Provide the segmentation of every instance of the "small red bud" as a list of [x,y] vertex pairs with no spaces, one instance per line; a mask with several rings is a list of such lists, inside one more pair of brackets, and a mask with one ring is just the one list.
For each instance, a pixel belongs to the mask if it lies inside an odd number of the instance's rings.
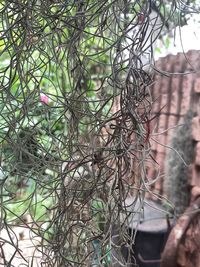
[[49,99],[48,96],[42,93],[40,95],[40,101],[45,104],[48,104],[49,103]]

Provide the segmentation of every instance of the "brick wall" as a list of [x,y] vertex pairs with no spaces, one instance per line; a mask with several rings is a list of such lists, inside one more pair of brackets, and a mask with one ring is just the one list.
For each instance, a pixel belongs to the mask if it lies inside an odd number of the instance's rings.
[[168,149],[164,146],[170,146],[174,131],[174,127],[181,122],[182,119],[189,109],[193,110],[196,114],[192,122],[192,135],[195,145],[195,159],[191,166],[189,166],[191,175],[188,178],[190,184],[194,187],[192,191],[195,194],[199,194],[198,185],[200,188],[200,51],[191,50],[185,54],[183,52],[176,55],[169,55],[158,60],[156,64],[157,71],[164,73],[162,74],[158,73],[155,77],[155,83],[151,86],[151,90],[153,99],[152,117],[158,115],[151,123],[152,139],[151,138],[152,154],[156,162],[154,168],[150,167],[148,171],[149,179],[154,179],[159,172],[160,178],[152,185],[151,190],[159,194],[163,194],[163,180],[166,173],[165,165],[166,155]]

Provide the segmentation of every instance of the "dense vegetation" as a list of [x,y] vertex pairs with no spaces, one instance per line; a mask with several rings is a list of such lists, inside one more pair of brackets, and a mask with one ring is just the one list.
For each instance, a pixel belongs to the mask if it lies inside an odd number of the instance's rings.
[[[163,31],[166,32],[181,20],[183,25],[186,21],[185,14],[193,12],[192,2],[185,4],[180,1],[95,1],[19,0],[11,1],[7,0],[0,3],[0,52],[1,56],[0,69],[1,76],[0,95],[0,103],[1,185],[1,223],[7,231],[15,224],[30,227],[41,239],[40,249],[44,255],[42,261],[49,266],[91,266],[91,262],[100,266],[111,266],[110,262],[116,260],[112,254],[120,253],[120,246],[114,247],[112,241],[112,227],[118,224],[121,243],[131,246],[134,241],[125,231],[129,214],[125,207],[125,199],[131,193],[142,199],[147,188],[148,182],[145,176],[145,161],[150,159],[149,127],[150,113],[152,103],[150,88],[153,72],[153,44]],[[119,256],[118,261],[127,266],[123,257]],[[10,240],[13,246],[17,249],[17,245]]]

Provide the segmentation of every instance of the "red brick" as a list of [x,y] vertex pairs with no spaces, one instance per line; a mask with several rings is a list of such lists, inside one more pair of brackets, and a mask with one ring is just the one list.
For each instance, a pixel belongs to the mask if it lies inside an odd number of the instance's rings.
[[[172,81],[171,86],[172,91],[170,97],[170,110],[169,110],[171,114],[179,114],[179,102],[180,98],[179,94],[179,90],[178,90],[180,86],[180,76],[176,76],[178,77],[173,77]],[[170,95],[170,92],[169,93]]]
[[171,73],[181,73],[183,69],[183,64],[185,60],[182,53],[179,53],[175,56],[172,55],[173,59],[174,60],[171,60],[170,64],[172,65],[171,68]]
[[156,156],[156,163],[158,163],[158,167],[160,168],[160,173],[162,174],[164,169],[163,162],[164,164],[165,153],[163,152],[159,152],[159,150]]
[[193,118],[192,123],[192,136],[195,141],[200,141],[200,117],[198,116],[197,116]]
[[[170,55],[164,58],[159,59],[156,65],[162,71],[168,72],[173,74],[172,76],[168,77],[157,75],[155,75],[156,83],[153,84],[151,90],[153,95],[152,98],[153,100],[157,99],[156,103],[153,103],[152,111],[152,115],[156,114],[164,105],[168,105],[160,112],[160,116],[151,124],[152,128],[156,127],[154,133],[159,133],[166,130],[166,129],[181,123],[183,117],[191,107],[191,99],[192,93],[194,93],[193,98],[192,109],[198,113],[199,117],[194,118],[192,122],[192,135],[195,141],[200,142],[200,110],[199,106],[200,96],[200,52],[192,50],[185,54],[179,52],[176,56]],[[200,186],[200,144],[197,144],[197,154],[188,175],[188,182],[195,186]],[[166,147],[156,144],[152,141],[152,147],[155,153],[155,158],[160,166],[161,173],[166,172],[164,163],[167,151]],[[163,134],[157,135],[153,137],[159,142],[169,146],[173,137],[174,129],[172,129]],[[162,179],[160,179],[151,187],[162,194]],[[148,171],[148,177],[152,177],[152,179],[155,172],[153,165],[151,170]],[[181,75],[181,73],[186,73],[191,71],[191,74]],[[192,73],[193,69],[197,73]],[[179,75],[172,73],[180,73]]]
[[193,200],[198,197],[200,196],[200,187],[198,186],[194,186],[191,191],[192,196]]
[[194,87],[194,91],[197,93],[200,93],[200,78],[196,78]]
[[196,146],[196,151],[195,160],[195,164],[199,166],[200,166],[200,142],[198,142]]
[[173,115],[169,115],[171,116],[168,116],[168,128],[166,141],[166,145],[168,145],[168,147],[171,143],[174,133],[175,128],[177,125],[177,119],[178,117]]
[[152,165],[150,169],[149,167],[148,173],[147,171],[148,178],[151,182],[154,178],[155,179],[156,172],[154,168],[153,167]]
[[190,100],[191,96],[192,86],[194,78],[194,76],[193,74],[190,74],[180,77],[181,80],[181,78],[183,79],[181,88],[182,86],[181,101],[181,107],[180,114],[184,115],[185,114],[186,114],[189,108],[190,104]]
[[193,164],[192,173],[192,178],[191,185],[194,186],[200,186],[200,168],[198,166],[194,165]]

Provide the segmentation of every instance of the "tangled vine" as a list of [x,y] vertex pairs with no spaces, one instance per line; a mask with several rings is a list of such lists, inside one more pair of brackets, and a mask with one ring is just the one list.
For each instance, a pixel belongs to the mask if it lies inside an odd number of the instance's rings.
[[[127,230],[129,219],[135,214],[134,206],[137,199],[143,199],[149,183],[145,167],[146,161],[152,160],[150,154],[151,148],[150,144],[151,132],[150,126],[152,101],[150,87],[153,81],[154,66],[153,51],[155,42],[159,37],[163,29],[167,29],[174,18],[174,14],[182,13],[192,8],[180,1],[94,0],[42,0],[6,0],[0,2],[0,52],[1,56],[0,113],[1,171],[0,175],[1,201],[1,230],[8,234],[8,238],[0,237],[0,252],[3,266],[16,266],[15,259],[20,258],[25,266],[119,266],[128,266],[134,262],[132,249],[134,242],[134,235],[130,237]],[[30,258],[26,258],[21,251],[17,234],[14,229],[16,225],[30,230],[30,236],[34,250]],[[132,204],[133,208],[127,207],[126,200],[129,196],[133,198]],[[12,256],[6,256],[7,245],[11,246]],[[126,257],[122,252],[122,247],[126,248]]]

